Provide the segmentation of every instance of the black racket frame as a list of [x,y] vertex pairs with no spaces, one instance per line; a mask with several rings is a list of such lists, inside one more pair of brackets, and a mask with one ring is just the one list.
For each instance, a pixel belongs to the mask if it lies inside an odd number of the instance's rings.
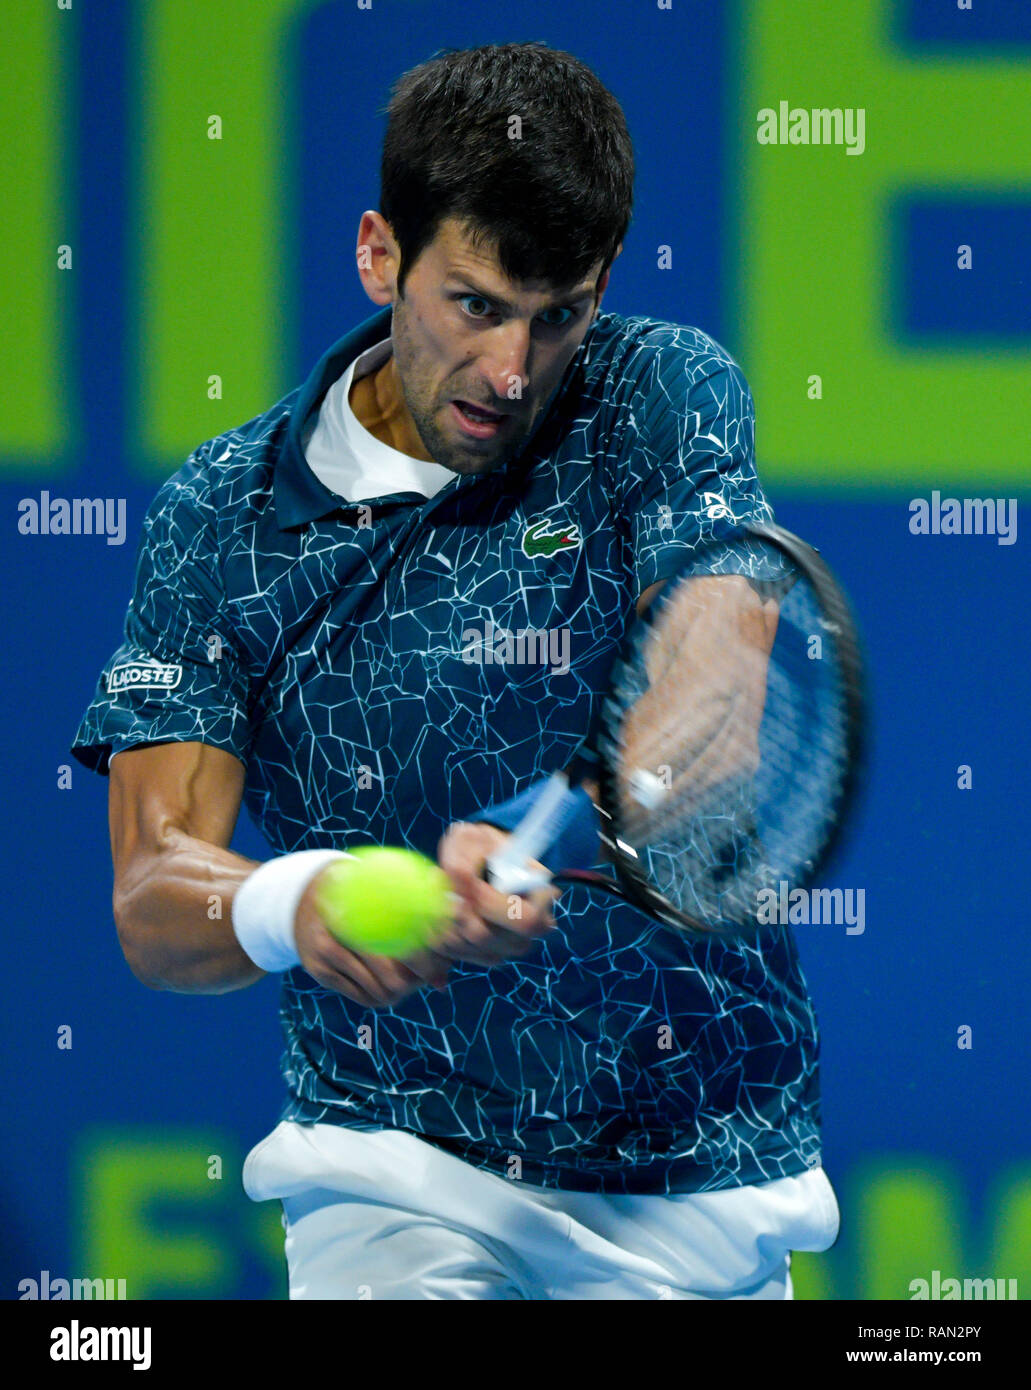
[[[828,829],[823,841],[806,866],[805,877],[792,886],[803,887],[814,880],[837,847],[855,795],[865,752],[866,708],[864,664],[856,625],[847,598],[833,573],[817,549],[783,527],[771,522],[751,524],[740,529],[744,534],[770,544],[810,581],[829,631],[834,632],[843,698],[845,729],[845,769],[826,822]],[[570,870],[555,874],[553,882],[596,887],[620,898],[662,923],[692,932],[711,935],[727,931],[684,913],[653,886],[637,857],[620,847],[621,833],[616,772],[602,752],[605,746],[616,746],[618,730],[612,726],[611,703],[607,696],[602,702],[597,730],[589,754],[578,757],[571,772],[574,782],[594,778],[597,782],[602,823],[601,838],[615,875],[613,879],[594,870]],[[634,641],[634,623],[626,635],[612,670],[628,660]],[[683,570],[668,577],[667,590],[682,578],[698,573],[696,556]]]

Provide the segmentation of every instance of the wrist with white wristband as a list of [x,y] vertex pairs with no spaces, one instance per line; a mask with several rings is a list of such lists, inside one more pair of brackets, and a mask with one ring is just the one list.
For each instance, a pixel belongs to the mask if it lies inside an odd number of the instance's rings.
[[234,897],[231,915],[234,932],[244,953],[262,969],[269,972],[285,971],[301,964],[294,936],[294,924],[298,905],[306,889],[317,874],[336,859],[349,857],[344,851],[324,849],[298,851],[275,858],[258,866],[239,887]]

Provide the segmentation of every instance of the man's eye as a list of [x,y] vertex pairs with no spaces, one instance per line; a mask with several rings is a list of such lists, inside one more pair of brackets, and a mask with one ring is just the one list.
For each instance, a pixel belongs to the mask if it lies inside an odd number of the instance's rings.
[[[556,306],[543,311],[540,317],[548,327],[564,327],[573,316],[573,310],[567,307],[560,307]],[[553,317],[549,319],[548,315],[561,317]]]
[[487,317],[491,311],[491,307],[488,301],[480,295],[472,294],[460,295],[458,302],[462,305],[463,309],[470,317],[477,318]]

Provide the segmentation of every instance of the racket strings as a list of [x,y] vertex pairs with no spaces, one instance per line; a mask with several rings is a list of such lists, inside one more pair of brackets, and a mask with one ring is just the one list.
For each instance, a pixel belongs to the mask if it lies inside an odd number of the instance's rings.
[[785,557],[773,546],[751,537],[736,559],[737,572],[687,577],[675,584],[649,623],[639,625],[637,636],[613,677],[605,720],[608,764],[613,770],[619,839],[634,853],[641,875],[685,914],[715,925],[753,921],[762,888],[804,877],[829,836],[849,756],[837,643],[841,628],[824,608],[809,578],[797,571],[785,577]]

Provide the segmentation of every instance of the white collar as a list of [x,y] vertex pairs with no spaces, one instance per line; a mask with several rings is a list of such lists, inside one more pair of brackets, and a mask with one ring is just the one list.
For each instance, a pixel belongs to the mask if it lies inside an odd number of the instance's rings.
[[454,472],[434,462],[413,458],[376,438],[358,420],[348,400],[352,383],[378,369],[391,355],[391,340],[389,336],[370,348],[351,364],[326,392],[320,407],[317,420],[304,446],[306,460],[318,478],[333,492],[351,502],[357,502],[401,492],[413,492],[431,498],[456,476]]

